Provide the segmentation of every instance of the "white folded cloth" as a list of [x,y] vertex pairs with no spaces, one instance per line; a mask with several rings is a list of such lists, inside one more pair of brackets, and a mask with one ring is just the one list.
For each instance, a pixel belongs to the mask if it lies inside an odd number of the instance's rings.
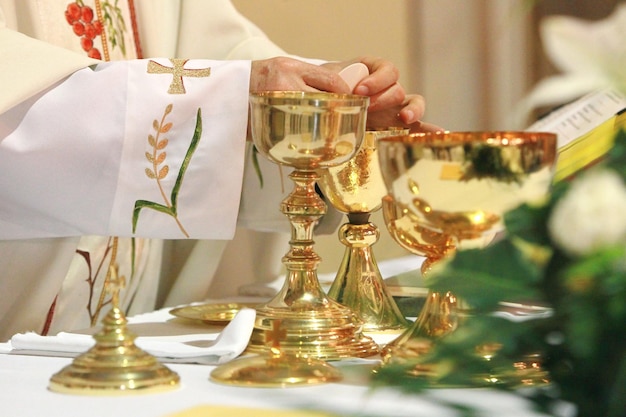
[[[256,310],[248,308],[241,309],[230,323],[219,333],[196,333],[167,335],[167,329],[160,329],[166,335],[152,336],[138,336],[134,342],[137,346],[164,362],[193,363],[212,365],[222,364],[239,356],[246,348],[254,327]],[[20,354],[29,354],[45,356],[75,356],[88,350],[96,343],[94,339],[90,334],[85,334],[61,332],[53,336],[42,336],[32,332],[13,335],[9,342],[0,345],[0,352]],[[139,319],[137,323],[144,326],[151,323]],[[152,323],[164,327],[167,323]]]

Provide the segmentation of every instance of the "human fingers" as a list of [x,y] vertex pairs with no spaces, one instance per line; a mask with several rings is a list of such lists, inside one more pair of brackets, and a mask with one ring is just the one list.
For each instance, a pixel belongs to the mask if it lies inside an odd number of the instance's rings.
[[370,96],[369,111],[378,111],[390,108],[398,108],[404,103],[407,98],[404,88],[400,84],[396,83],[391,86],[375,94]]
[[402,122],[408,125],[416,122],[422,119],[425,112],[425,102],[424,97],[418,94],[411,94],[407,95],[399,112],[398,116]]
[[361,62],[367,66],[370,74],[358,83],[354,91],[355,94],[365,95],[370,97],[378,95],[395,85],[399,79],[399,70],[392,62],[385,59],[373,57],[365,56],[359,58],[357,62]]
[[425,112],[425,101],[422,95],[416,94],[411,94],[406,96],[402,104],[395,106],[391,106],[375,111],[369,110],[367,121],[368,128],[401,127],[407,128],[412,132],[439,131],[444,129],[434,124],[424,122],[421,120]]
[[425,113],[425,101],[424,97],[418,94],[407,95],[407,97],[405,101],[403,107],[398,114],[398,117],[402,122],[406,126],[413,132],[430,132],[443,131],[443,128],[434,124],[422,121],[422,119]]
[[425,102],[423,96],[416,94],[406,95],[400,103],[375,108],[371,106],[368,110],[368,123],[377,123],[380,127],[391,126],[399,126],[408,127],[417,122],[422,118],[425,110]]
[[442,127],[431,123],[420,121],[418,123],[414,124],[415,126],[410,130],[413,132],[438,132],[446,130]]
[[337,73],[327,68],[284,57],[278,57],[265,60],[253,61],[252,63],[250,81],[250,92],[269,91],[324,91],[338,93],[350,93],[349,88]]

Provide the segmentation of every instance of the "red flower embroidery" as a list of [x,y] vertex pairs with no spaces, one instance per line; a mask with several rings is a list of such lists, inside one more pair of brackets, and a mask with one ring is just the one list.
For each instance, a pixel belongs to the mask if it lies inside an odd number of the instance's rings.
[[102,59],[100,51],[94,47],[94,39],[102,34],[103,27],[101,22],[97,18],[94,22],[94,13],[91,7],[84,5],[83,0],[76,0],[75,2],[68,4],[65,13],[65,18],[76,36],[80,37],[81,46],[88,56],[95,59]]

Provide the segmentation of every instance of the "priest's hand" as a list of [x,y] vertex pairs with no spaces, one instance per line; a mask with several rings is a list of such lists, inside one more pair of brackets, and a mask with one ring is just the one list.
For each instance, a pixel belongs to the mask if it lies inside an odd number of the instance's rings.
[[286,57],[278,57],[264,60],[253,61],[251,66],[250,93],[265,91],[323,91],[335,93],[351,93],[350,88],[337,72],[330,68],[312,64]]
[[365,56],[346,61],[328,63],[323,65],[338,72],[352,63],[361,62],[367,66],[370,74],[364,78],[355,86],[353,93],[370,97],[367,124],[368,128],[405,127],[409,128],[412,132],[444,130],[438,126],[421,121],[425,111],[425,100],[420,94],[407,94],[399,82],[399,69],[391,62],[381,58]]
[[[353,93],[370,97],[367,124],[368,128],[393,127],[408,127],[412,132],[442,130],[438,127],[421,121],[425,108],[424,98],[417,94],[407,94],[398,81],[400,72],[395,65],[388,60],[366,56],[343,62],[330,62],[320,66],[285,57],[278,57],[252,62],[250,85],[250,92],[271,91],[323,91],[337,93]],[[368,67],[370,74],[358,83],[352,92],[338,73],[341,69],[355,62],[361,62]]]
[[445,130],[436,125],[422,121],[425,108],[425,102],[423,97],[418,94],[407,94],[401,103],[380,108],[374,110],[368,109],[367,127],[372,129],[376,128],[399,127],[408,128],[411,133],[418,132],[431,132]]

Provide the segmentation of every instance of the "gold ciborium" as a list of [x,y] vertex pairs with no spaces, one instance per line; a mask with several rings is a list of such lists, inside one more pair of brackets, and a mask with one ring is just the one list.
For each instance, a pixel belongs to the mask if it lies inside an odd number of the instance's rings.
[[338,233],[340,242],[347,247],[337,273],[328,293],[329,297],[350,308],[364,321],[364,332],[401,333],[410,325],[400,311],[393,297],[389,294],[378,267],[371,246],[378,241],[380,234],[378,227],[369,221],[370,215],[381,208],[383,198],[387,192],[380,170],[377,146],[378,139],[386,136],[408,134],[408,129],[400,128],[389,128],[367,131],[362,145],[356,155],[343,164],[320,171],[321,178],[318,183],[324,194],[335,208],[347,215],[348,222],[341,226]]
[[[541,199],[548,191],[552,182],[556,155],[556,135],[549,133],[503,131],[499,132],[439,132],[414,134],[380,139],[379,144],[381,170],[388,192],[383,201],[383,213],[387,229],[397,243],[411,252],[427,257],[421,269],[424,276],[440,260],[458,248],[483,247],[505,228],[502,221],[504,213],[523,203]],[[386,347],[383,352],[383,364],[406,364],[428,351],[432,342],[454,330],[463,312],[454,294],[430,292],[425,304],[413,326]],[[419,365],[411,370],[411,374],[428,376],[437,368]]]
[[260,153],[276,163],[293,168],[290,177],[294,183],[293,191],[282,201],[280,208],[291,224],[290,249],[282,259],[287,271],[284,285],[274,298],[257,308],[255,327],[248,348],[249,352],[266,353],[272,350],[269,340],[273,340],[274,322],[280,321],[282,335],[279,346],[285,356],[318,358],[324,360],[333,360],[348,357],[364,357],[377,353],[378,348],[372,339],[362,334],[362,322],[354,312],[331,299],[323,292],[317,276],[317,267],[321,260],[314,250],[313,229],[325,212],[327,207],[314,189],[319,176],[317,171],[347,162],[359,149],[364,135],[368,98],[354,95],[343,95],[328,93],[290,92],[264,92],[250,96],[251,120],[251,131],[254,143]]

